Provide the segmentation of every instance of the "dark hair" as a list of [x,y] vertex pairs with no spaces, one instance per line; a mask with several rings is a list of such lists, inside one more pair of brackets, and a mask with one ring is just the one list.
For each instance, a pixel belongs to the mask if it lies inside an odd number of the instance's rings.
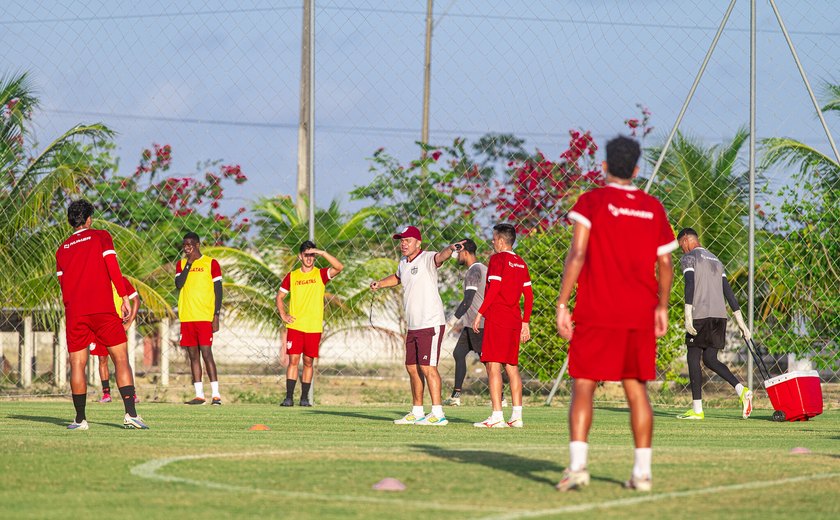
[[303,242],[300,246],[299,250],[300,254],[309,249],[316,249],[316,245],[313,241],[309,240],[308,240]]
[[697,233],[693,228],[687,227],[688,228],[684,228],[678,233],[677,238],[678,241],[682,239],[683,237],[688,236],[694,236],[695,238],[699,238],[698,234]]
[[191,232],[187,232],[184,236],[184,240],[190,239],[191,240],[195,241],[196,243],[200,243],[200,238],[198,234],[194,232],[190,231]]
[[463,249],[470,253],[474,255],[475,254],[477,250],[477,246],[475,242],[471,239],[467,238],[463,240]]
[[70,203],[67,209],[67,217],[69,225],[73,227],[74,229],[84,225],[89,217],[93,216],[94,210],[93,204],[84,199],[80,199]]
[[641,151],[640,146],[637,141],[625,136],[619,136],[609,141],[606,145],[606,157],[607,167],[610,174],[616,177],[624,179],[630,179],[641,155]]
[[510,246],[514,245],[516,238],[516,233],[515,228],[513,225],[506,223],[502,223],[494,226],[493,231],[502,237]]

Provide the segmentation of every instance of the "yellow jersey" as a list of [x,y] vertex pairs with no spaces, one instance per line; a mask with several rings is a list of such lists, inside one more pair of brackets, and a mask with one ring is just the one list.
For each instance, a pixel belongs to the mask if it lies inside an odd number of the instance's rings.
[[[180,322],[211,322],[214,317],[215,304],[214,281],[222,281],[222,273],[219,263],[213,258],[203,255],[192,263],[191,268],[184,284],[180,291],[178,299],[178,314]],[[186,263],[186,259],[181,259],[176,266],[176,275],[181,273]]]
[[[118,316],[122,317],[122,297],[120,297],[115,287],[112,282],[112,292],[115,309]],[[137,298],[138,293],[126,277],[123,277],[123,282],[125,289],[128,294],[129,299]]]
[[293,271],[285,276],[281,284],[280,291],[290,293],[289,314],[295,318],[294,322],[286,325],[288,329],[309,333],[319,333],[323,331],[324,298],[326,284],[329,282],[329,268],[318,269],[314,268],[305,273],[300,269]]

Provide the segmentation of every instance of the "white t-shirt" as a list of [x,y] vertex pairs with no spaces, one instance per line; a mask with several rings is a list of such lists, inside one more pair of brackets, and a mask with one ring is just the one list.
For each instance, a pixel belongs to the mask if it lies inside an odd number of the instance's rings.
[[441,326],[446,322],[443,304],[438,291],[438,268],[435,262],[436,252],[422,251],[410,262],[405,256],[399,262],[396,274],[403,286],[403,296],[404,310],[409,330],[414,330]]

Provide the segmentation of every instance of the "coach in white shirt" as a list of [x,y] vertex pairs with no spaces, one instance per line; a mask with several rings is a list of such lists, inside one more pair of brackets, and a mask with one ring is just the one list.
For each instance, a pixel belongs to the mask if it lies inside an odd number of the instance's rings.
[[[417,227],[408,226],[392,236],[400,241],[401,258],[396,273],[370,284],[372,290],[399,285],[403,286],[403,303],[407,324],[405,365],[410,379],[413,401],[413,410],[394,423],[402,424],[445,426],[448,422],[443,412],[441,394],[441,379],[437,368],[446,319],[443,304],[438,291],[438,269],[452,254],[460,243],[450,245],[439,252],[423,251],[421,233]],[[425,416],[423,405],[423,377],[427,381],[432,404],[431,412]]]

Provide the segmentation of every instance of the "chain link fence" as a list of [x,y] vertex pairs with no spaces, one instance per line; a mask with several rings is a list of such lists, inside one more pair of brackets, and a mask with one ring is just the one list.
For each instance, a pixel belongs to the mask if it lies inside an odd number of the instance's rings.
[[[748,219],[756,216],[753,332],[773,375],[802,366],[818,368],[824,384],[837,385],[840,364],[838,193],[840,170],[769,4],[758,2],[757,203],[748,201],[749,2],[593,2],[583,8],[572,2],[487,3],[470,0],[355,2],[317,0],[314,4],[314,235],[316,243],[343,261],[346,270],[327,287],[324,339],[317,367],[320,400],[343,391],[342,381],[404,384],[400,289],[370,293],[368,283],[394,271],[400,253],[390,234],[408,223],[422,228],[426,250],[468,237],[479,243],[479,259],[488,259],[490,230],[497,221],[513,222],[521,233],[515,249],[528,261],[534,282],[533,340],[522,348],[522,366],[533,401],[542,400],[562,368],[568,345],[555,334],[554,307],[571,232],[564,216],[580,193],[599,183],[603,144],[619,132],[637,137],[645,149],[639,185],[649,180],[667,137],[729,7],[731,14],[651,188],[667,208],[674,228],[694,227],[703,245],[720,257],[745,312],[748,307]],[[184,232],[195,231],[204,239],[204,253],[221,260],[225,291],[222,326],[213,343],[222,383],[236,381],[240,400],[279,394],[284,372],[284,333],[273,300],[284,274],[296,266],[297,246],[309,237],[308,199],[297,183],[301,153],[302,40],[307,23],[301,3],[240,2],[122,5],[82,1],[61,5],[13,1],[0,6],[0,43],[8,57],[0,73],[0,233],[0,395],[65,394],[67,373],[59,289],[54,276],[54,250],[70,231],[63,214],[69,199],[85,196],[97,206],[95,226],[112,231],[123,271],[141,294],[141,313],[128,338],[139,383],[157,398],[171,387],[189,389],[189,365],[178,346],[177,296],[172,280]],[[840,56],[835,52],[837,7],[832,1],[782,2],[777,3],[806,72],[816,86],[829,130],[840,130]],[[655,401],[665,403],[688,399],[682,308],[682,274],[676,271],[669,334],[660,341]],[[440,291],[450,314],[461,299],[463,269],[450,260],[442,269]],[[722,358],[739,378],[748,380],[747,352],[733,325]],[[428,143],[420,143],[427,16],[431,16]],[[486,393],[483,366],[471,357],[466,387],[473,396]],[[452,387],[454,334],[448,334],[440,367],[446,392]],[[708,373],[703,387],[711,397],[735,395],[718,377]],[[380,389],[369,400],[408,399]]]

